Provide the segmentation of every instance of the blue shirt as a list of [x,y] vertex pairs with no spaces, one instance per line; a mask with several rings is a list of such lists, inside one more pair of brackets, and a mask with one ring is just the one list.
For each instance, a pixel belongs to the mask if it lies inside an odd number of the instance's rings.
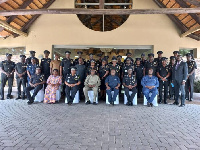
[[143,87],[148,86],[155,86],[156,88],[160,86],[159,85],[158,78],[154,76],[150,77],[147,75],[143,77],[141,83],[141,84]]
[[36,70],[36,68],[38,65],[37,64],[33,65],[34,64],[29,64],[27,68],[27,72],[28,70],[31,76],[35,74]]
[[120,80],[118,76],[114,76],[110,75],[106,78],[105,83],[108,83],[108,86],[111,88],[115,88],[119,83],[120,85]]

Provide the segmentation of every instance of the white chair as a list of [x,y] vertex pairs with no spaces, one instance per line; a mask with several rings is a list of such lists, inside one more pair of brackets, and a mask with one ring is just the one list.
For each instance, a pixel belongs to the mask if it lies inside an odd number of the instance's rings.
[[[41,89],[37,94],[35,97],[34,102],[42,102],[44,99],[44,89]],[[34,91],[34,89],[30,91],[31,97],[33,95]]]
[[[88,96],[91,103],[93,103],[94,96],[94,92],[91,90],[89,91],[88,92]],[[96,102],[97,104],[98,102],[98,95],[97,93]],[[85,100],[85,102],[86,102],[86,101]]]
[[[137,105],[137,93],[136,93],[134,98],[132,102],[134,104],[132,105]],[[124,104],[127,104],[128,100],[127,101],[127,97],[124,92]],[[129,95],[133,94],[132,93],[132,91],[129,91]]]
[[[158,106],[157,98],[157,94],[156,96],[153,101],[153,103],[152,101],[153,106]],[[144,97],[144,105],[147,105],[147,100],[145,96]],[[149,95],[150,97],[152,93],[149,93]]]
[[59,102],[61,98],[61,85],[58,90],[56,92],[56,101],[58,101]]
[[[118,93],[116,100],[117,101],[114,101],[115,106],[116,105],[119,104],[119,95]],[[108,96],[106,92],[106,104],[110,104],[110,102],[108,100]],[[114,91],[111,92],[112,96],[114,95]]]
[[[79,92],[78,90],[73,101],[74,104],[76,104],[80,102],[80,97]],[[68,103],[67,96],[65,99],[65,103]],[[70,93],[71,95],[71,92]]]

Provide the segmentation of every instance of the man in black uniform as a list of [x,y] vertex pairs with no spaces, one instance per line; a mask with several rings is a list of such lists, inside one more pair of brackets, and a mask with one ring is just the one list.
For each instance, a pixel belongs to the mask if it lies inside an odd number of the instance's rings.
[[121,60],[122,60],[122,56],[120,55],[118,55],[117,58],[117,64],[121,67],[119,68],[123,68],[124,64]]
[[131,60],[131,64],[134,64],[134,60],[131,58],[132,54],[133,53],[128,52],[126,55],[127,57],[124,61],[124,65],[126,62],[127,58],[130,58]]
[[37,52],[34,51],[30,51],[30,57],[26,59],[26,61],[27,65],[31,64],[31,59],[34,58],[35,58],[37,66],[38,64],[39,66],[39,60],[35,57],[35,53]]
[[[136,90],[137,82],[135,75],[133,75],[133,70],[134,69],[130,68],[128,70],[128,75],[125,75],[123,79],[123,83],[125,94],[127,98],[128,101],[126,105],[131,106],[133,106],[133,103],[132,103],[136,93],[137,93],[137,88]],[[129,91],[132,91],[132,94],[130,95],[129,96]]]
[[175,56],[171,56],[170,59],[169,67],[170,73],[170,77],[168,78],[169,80],[169,90],[170,100],[175,99],[175,94],[174,85],[172,81],[172,71],[176,62],[176,57]]
[[[75,67],[71,67],[71,74],[68,74],[66,77],[65,81],[66,87],[65,91],[68,102],[68,105],[71,105],[72,104],[76,94],[79,89],[79,86],[81,83],[79,75],[76,74],[76,69]],[[71,91],[71,95],[70,93]]]
[[89,55],[89,59],[86,64],[86,67],[89,67],[91,64],[91,60],[95,60],[93,58],[93,53],[90,53]]
[[139,99],[141,97],[142,89],[143,88],[141,84],[141,81],[143,77],[143,71],[144,67],[141,63],[141,59],[140,58],[136,58],[135,73],[136,73],[137,85],[138,95],[137,93]]
[[162,56],[163,52],[162,51],[158,51],[157,54],[158,54],[158,58],[155,58],[154,60],[157,64],[158,67],[162,65]]
[[12,61],[11,60],[12,54],[8,54],[7,52],[6,56],[7,60],[1,62],[0,67],[0,71],[2,72],[1,75],[1,100],[4,100],[4,88],[6,84],[7,80],[8,82],[8,90],[7,99],[11,99],[12,88],[13,84],[14,75],[15,67],[15,63]]
[[111,72],[111,70],[115,70],[116,72],[116,74],[115,75],[119,77],[120,77],[120,67],[117,63],[117,59],[114,55],[112,59],[112,64],[109,65],[109,72]]
[[157,63],[154,61],[154,55],[155,54],[151,53],[149,54],[148,55],[149,59],[145,64],[143,72],[144,76],[147,75],[148,75],[149,69],[152,68],[153,70],[153,76],[156,76]]
[[97,61],[96,62],[97,67],[99,68],[102,64],[102,55],[104,54],[101,53],[96,55],[99,57]]
[[[26,89],[26,91],[27,97],[29,101],[28,100],[27,104],[30,105],[34,102],[35,97],[38,93],[43,87],[44,83],[46,82],[45,79],[44,75],[42,74],[41,73],[41,67],[37,66],[36,71],[36,72],[31,78],[29,85]],[[34,88],[34,92],[32,96],[31,97],[30,91],[33,90]]]
[[185,87],[186,96],[186,100],[192,101],[193,99],[194,85],[195,73],[195,69],[197,69],[197,66],[195,61],[193,60],[192,59],[192,55],[193,54],[189,53],[185,56],[187,57],[188,73],[187,79]]
[[[131,58],[129,56],[126,60],[126,64],[123,66],[122,71],[122,78],[126,75],[128,75],[128,71],[131,67],[134,71],[134,67],[131,62]],[[135,72],[132,71],[132,72],[135,76]]]
[[[24,55],[20,55],[21,61],[22,62],[17,63],[15,67],[16,77],[17,83],[18,97],[15,99],[17,100],[22,98],[24,101],[25,97],[25,92],[27,80],[27,65],[25,61],[26,56]],[[23,90],[22,97],[21,96],[21,85],[23,86]]]
[[[49,57],[50,52],[47,50],[44,51],[45,58],[42,58],[41,60],[41,64],[40,65],[42,70],[42,74],[44,75],[46,82],[47,80],[50,75],[50,65],[51,59]],[[45,82],[44,87],[45,90],[47,85],[47,84]]]
[[177,60],[177,56],[178,56],[180,52],[178,51],[174,51],[173,53]]
[[145,66],[145,64],[147,61],[145,58],[145,54],[143,52],[141,55],[141,65]]
[[97,73],[98,71],[98,67],[96,66],[96,62],[93,58],[91,61],[90,59],[90,64],[87,68],[87,70],[86,74],[89,75],[91,74],[91,70],[94,70],[92,69],[96,70]]
[[79,65],[79,58],[82,58],[83,61],[83,64],[86,65],[85,59],[83,59],[82,56],[83,52],[82,51],[78,51],[77,54],[78,54],[78,58],[75,59],[73,63],[73,64],[75,67],[78,63]]
[[159,82],[159,103],[162,103],[162,91],[164,85],[164,104],[167,104],[168,87],[168,79],[170,75],[169,65],[168,67],[167,63],[167,59],[166,57],[162,57],[161,59],[162,61],[162,65],[158,66],[157,71],[157,75]]

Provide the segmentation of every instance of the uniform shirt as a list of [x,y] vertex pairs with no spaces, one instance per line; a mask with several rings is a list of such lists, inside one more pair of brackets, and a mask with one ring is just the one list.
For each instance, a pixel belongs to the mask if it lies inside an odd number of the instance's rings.
[[[129,57],[131,60],[131,64],[134,64],[134,60],[130,57]],[[126,64],[126,61],[128,57],[124,60],[124,64]]]
[[148,86],[155,86],[156,88],[160,86],[159,85],[158,78],[154,76],[150,77],[151,76],[147,75],[143,77],[141,83],[141,84],[143,87]]
[[1,69],[6,72],[9,73],[11,73],[15,68],[15,63],[13,61],[9,61],[5,60],[6,61],[2,61],[0,65]]
[[42,74],[36,75],[38,74],[34,74],[33,76],[32,74],[32,77],[30,81],[32,84],[40,83],[44,81],[45,81],[44,75]]
[[27,72],[28,70],[31,76],[35,74],[36,70],[36,68],[39,66],[36,64],[32,65],[34,64],[29,64],[27,67]]
[[102,60],[97,60],[96,63],[97,67],[99,68],[102,64]]
[[118,76],[115,75],[115,76],[110,75],[106,78],[105,83],[108,83],[108,85],[110,88],[114,88],[119,85],[117,84],[120,84],[120,80]]
[[143,60],[145,61],[141,60],[141,63],[144,67],[145,65],[147,61],[148,60]]
[[61,61],[59,60],[52,60],[50,63],[50,69],[51,67],[53,72],[54,69],[58,69],[58,70],[60,74],[60,67]]
[[144,69],[145,67],[145,75],[148,75],[148,72],[150,68],[153,68],[153,75],[155,76],[156,75],[157,63],[158,62],[152,61],[153,62],[147,61],[145,64]]
[[134,66],[132,65],[125,65],[122,70],[124,76],[127,75],[128,75],[128,71],[131,67],[133,70],[133,75],[134,73]]
[[165,66],[165,67],[162,65],[158,67],[157,70],[157,71],[161,77],[166,77],[170,71],[170,69],[168,65]]
[[[91,64],[91,60],[89,60],[86,62],[86,66],[89,67]],[[93,58],[92,60],[94,60]],[[96,63],[95,64],[96,66]]]
[[46,74],[50,75],[50,65],[51,59],[49,58],[43,58],[42,60],[41,58],[41,62],[40,66],[42,67],[41,72],[42,70],[42,74]]
[[[193,70],[197,69],[197,66],[195,61],[193,60],[189,61],[187,61],[188,69],[188,74],[190,74]],[[194,76],[195,74],[196,73],[191,74]]]
[[119,78],[120,72],[120,67],[117,63],[114,67],[111,63],[111,65],[109,65],[109,71],[110,73],[113,68],[116,72],[116,74]]
[[130,75],[125,75],[123,79],[123,83],[125,83],[125,85],[128,85],[126,86],[130,85],[134,86],[137,82],[135,75],[131,75],[131,77],[128,76]]
[[137,80],[141,80],[143,76],[143,72],[144,66],[142,65],[139,66],[135,65],[136,78]]
[[31,64],[31,59],[34,58],[36,59],[36,64],[39,64],[39,60],[35,57],[30,57],[26,59],[26,61],[27,65]]
[[[22,63],[20,62],[16,64],[15,69],[19,74],[21,74],[27,71],[27,64],[26,63]],[[26,78],[27,76],[26,72],[25,75],[22,76],[22,78]],[[16,78],[20,78],[19,77],[16,73]]]
[[82,65],[77,64],[75,67],[77,68],[76,74],[80,76],[80,79],[83,83],[83,81],[86,77],[86,66],[82,64]]
[[162,64],[162,59],[161,58],[159,59],[160,58],[155,58],[154,60],[157,64],[157,66],[161,66]]
[[97,85],[94,87],[99,87],[101,85],[101,81],[99,77],[100,76],[95,75],[91,76],[93,75],[88,75],[86,78],[85,82],[84,83],[85,86],[92,85]]
[[100,78],[101,78],[105,75],[108,70],[109,72],[109,69],[107,65],[105,66],[100,66],[99,71],[98,70],[99,74]]
[[75,84],[79,82],[80,80],[80,79],[79,75],[75,74],[73,77],[72,74],[68,74],[66,77],[65,81],[70,84]]
[[169,66],[170,75],[169,79],[172,80],[172,71],[174,67],[175,66],[170,63]]
[[64,77],[65,75],[70,74],[71,71],[70,68],[73,64],[73,60],[71,59],[64,58],[61,63],[61,65],[63,69],[63,73]]
[[[73,63],[74,66],[78,64],[79,64],[79,58],[76,58]],[[84,63],[82,64],[86,65],[86,63],[85,59],[82,58]]]
[[96,66],[92,67],[90,66],[88,67],[87,68],[87,74],[91,74],[91,70],[93,69],[97,71],[98,73],[98,67]]

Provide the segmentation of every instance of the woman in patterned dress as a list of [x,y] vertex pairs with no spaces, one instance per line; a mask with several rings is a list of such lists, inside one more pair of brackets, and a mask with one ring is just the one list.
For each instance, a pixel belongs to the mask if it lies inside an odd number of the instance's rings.
[[61,86],[62,80],[61,76],[58,75],[58,69],[54,69],[53,71],[53,75],[49,76],[48,80],[47,81],[48,86],[47,87],[45,90],[45,92],[44,103],[53,104],[56,102],[56,92],[59,88],[60,84]]

